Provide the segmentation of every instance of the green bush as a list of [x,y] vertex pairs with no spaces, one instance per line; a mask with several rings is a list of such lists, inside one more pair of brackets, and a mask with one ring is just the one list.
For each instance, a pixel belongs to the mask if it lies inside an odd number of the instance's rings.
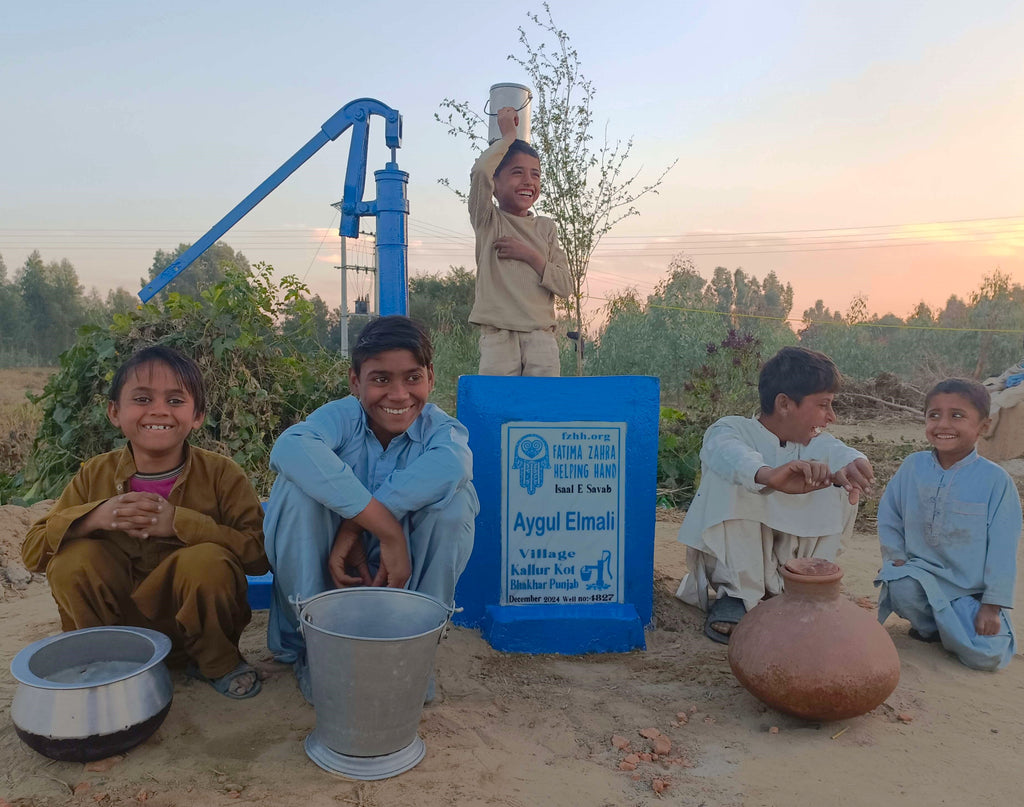
[[676,507],[686,505],[695,495],[700,469],[699,455],[704,430],[683,412],[669,407],[662,407],[660,411],[657,470],[657,504],[663,507]]
[[758,409],[757,379],[760,368],[760,342],[752,335],[731,330],[719,344],[710,342],[705,345],[705,361],[690,372],[689,379],[683,384],[682,411],[664,406],[660,412],[657,482],[658,505],[672,507],[685,506],[692,500],[699,482],[700,466],[699,454],[705,430],[720,418],[729,415],[753,415]]
[[0,499],[30,502],[57,496],[86,459],[124,444],[124,439],[106,418],[107,392],[115,370],[137,349],[154,344],[168,345],[194,358],[202,370],[207,389],[207,411],[204,425],[192,437],[194,444],[231,456],[248,474],[260,495],[267,495],[273,478],[267,460],[275,438],[285,429],[322,404],[348,394],[348,360],[322,349],[304,353],[281,335],[279,324],[286,309],[299,340],[304,329],[315,327],[312,304],[306,297],[307,288],[292,276],[273,283],[271,267],[258,263],[251,272],[229,269],[224,280],[202,292],[200,301],[171,292],[163,303],[149,303],[128,314],[115,314],[108,327],[86,326],[79,330],[75,345],[60,356],[60,368],[36,399],[43,407],[43,419],[33,445],[32,457],[22,474],[2,480]]

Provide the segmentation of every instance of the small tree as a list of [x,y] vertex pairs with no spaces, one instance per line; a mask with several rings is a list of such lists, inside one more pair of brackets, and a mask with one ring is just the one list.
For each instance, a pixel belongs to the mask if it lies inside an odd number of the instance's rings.
[[[638,173],[628,174],[626,168],[633,144],[632,139],[609,141],[606,129],[599,144],[594,144],[593,84],[582,75],[580,59],[567,33],[555,25],[548,2],[543,3],[546,20],[532,13],[527,16],[547,41],[533,42],[524,27],[519,27],[519,41],[526,56],[511,54],[507,58],[527,71],[533,90],[532,144],[541,156],[545,191],[537,204],[540,210],[555,220],[573,281],[572,299],[560,304],[571,316],[581,337],[584,332],[582,306],[588,265],[601,239],[621,220],[639,214],[634,203],[647,193],[655,193],[674,162],[648,185],[638,184]],[[434,115],[455,137],[467,137],[473,145],[486,148],[485,121],[466,103],[444,98],[440,106],[448,116]],[[577,352],[577,374],[582,374],[583,353]],[[440,179],[441,184],[452,187],[448,179]],[[466,194],[454,189],[463,200]]]

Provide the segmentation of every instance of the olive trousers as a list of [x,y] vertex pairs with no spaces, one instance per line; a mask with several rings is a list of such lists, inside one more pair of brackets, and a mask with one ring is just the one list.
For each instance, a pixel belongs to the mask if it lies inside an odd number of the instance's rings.
[[247,580],[239,559],[226,548],[209,542],[186,546],[158,539],[138,540],[122,533],[106,537],[72,539],[62,544],[47,566],[46,575],[65,631],[99,626],[122,625],[150,628],[170,636],[174,649],[192,659],[206,678],[218,678],[232,671],[241,659],[237,643],[252,614],[246,598]]

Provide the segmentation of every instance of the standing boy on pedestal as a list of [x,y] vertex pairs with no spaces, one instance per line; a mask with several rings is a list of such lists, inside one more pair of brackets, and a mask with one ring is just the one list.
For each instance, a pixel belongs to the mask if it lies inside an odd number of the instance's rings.
[[517,111],[505,106],[496,113],[502,137],[485,150],[472,167],[469,209],[476,240],[477,273],[474,304],[469,320],[480,327],[480,374],[512,376],[560,376],[559,350],[555,335],[554,296],[567,298],[574,290],[565,254],[559,245],[555,222],[531,212],[541,190],[541,168],[537,152],[525,141],[516,139]]

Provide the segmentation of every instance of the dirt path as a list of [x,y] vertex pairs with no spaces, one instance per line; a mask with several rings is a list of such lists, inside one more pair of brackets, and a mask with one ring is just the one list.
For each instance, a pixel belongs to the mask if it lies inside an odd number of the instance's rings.
[[[428,754],[418,767],[390,781],[354,783],[323,773],[303,754],[302,741],[314,726],[314,712],[302,699],[289,672],[269,666],[263,692],[255,699],[235,703],[175,672],[175,698],[167,720],[153,737],[106,771],[92,772],[80,764],[50,762],[19,742],[8,715],[14,685],[7,664],[21,646],[56,631],[55,610],[44,583],[33,583],[0,603],[0,759],[0,804],[23,805],[223,805],[249,803],[319,807],[323,805],[512,805],[516,807],[678,804],[718,806],[818,805],[856,806],[985,803],[1015,804],[1020,797],[1017,770],[1022,749],[1024,661],[1018,659],[1002,673],[990,675],[966,670],[938,646],[912,641],[898,619],[888,625],[904,663],[900,685],[887,702],[867,716],[831,724],[810,724],[769,711],[738,686],[729,671],[725,648],[702,637],[700,615],[671,596],[684,569],[682,546],[674,540],[678,525],[659,521],[656,537],[656,625],[648,634],[646,652],[581,657],[505,655],[494,651],[472,630],[454,629],[440,646],[438,656],[439,702],[425,710],[420,728]],[[875,536],[858,533],[840,558],[848,596],[875,598],[871,581],[879,563]],[[655,726],[672,740],[671,763],[642,761],[634,773],[617,769],[624,753],[611,746],[612,734],[624,735],[638,751],[649,745],[637,732]],[[266,659],[264,611],[244,634],[243,651],[252,659]],[[650,787],[654,777],[667,779],[670,788],[659,796]],[[680,710],[689,718],[677,726]]]

